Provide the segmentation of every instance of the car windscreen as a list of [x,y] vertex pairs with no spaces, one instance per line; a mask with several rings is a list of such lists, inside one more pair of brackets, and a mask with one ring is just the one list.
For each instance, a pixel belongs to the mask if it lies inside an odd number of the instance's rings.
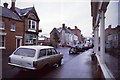
[[35,50],[33,49],[24,48],[20,48],[13,54],[17,55],[29,57],[34,57],[35,55]]

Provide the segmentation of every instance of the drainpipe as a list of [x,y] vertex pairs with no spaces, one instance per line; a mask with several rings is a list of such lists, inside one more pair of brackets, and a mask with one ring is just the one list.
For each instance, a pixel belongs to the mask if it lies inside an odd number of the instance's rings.
[[102,10],[100,14],[101,16],[100,25],[101,23],[100,30],[100,49],[101,59],[101,63],[104,64],[104,60],[105,48],[105,16],[104,18],[105,14],[103,10]]

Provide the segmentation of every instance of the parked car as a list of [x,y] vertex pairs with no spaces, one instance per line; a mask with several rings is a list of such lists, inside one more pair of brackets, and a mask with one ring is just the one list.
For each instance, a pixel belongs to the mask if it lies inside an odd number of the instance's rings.
[[79,52],[83,52],[84,50],[84,44],[80,43],[82,44],[78,44],[77,47],[77,48]]
[[58,53],[55,49],[54,47],[48,46],[21,46],[15,50],[9,57],[9,62],[8,64],[13,66],[18,67],[22,69],[22,68],[24,69],[33,70],[37,70],[47,66],[56,64],[61,65],[61,61],[63,57],[63,54],[62,53]]
[[75,54],[79,53],[79,52],[76,46],[72,46],[71,48],[70,46],[69,54]]

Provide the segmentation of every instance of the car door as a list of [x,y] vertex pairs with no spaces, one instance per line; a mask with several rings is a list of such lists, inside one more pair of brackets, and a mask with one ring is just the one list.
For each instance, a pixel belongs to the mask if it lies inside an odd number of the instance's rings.
[[52,55],[52,53],[51,49],[46,49],[47,59],[47,63],[48,61],[49,65],[53,65],[54,63],[54,55]]
[[53,61],[54,63],[58,63],[59,62],[61,58],[61,54],[57,54],[59,53],[53,48],[54,49],[51,49],[53,57]]
[[39,52],[37,60],[37,68],[39,69],[43,68],[47,63],[47,60],[46,49],[41,49]]

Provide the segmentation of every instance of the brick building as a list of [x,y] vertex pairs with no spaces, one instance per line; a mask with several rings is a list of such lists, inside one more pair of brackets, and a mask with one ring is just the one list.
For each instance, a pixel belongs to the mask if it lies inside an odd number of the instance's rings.
[[10,10],[8,7],[8,3],[4,3],[4,7],[0,6],[0,10],[2,10],[2,15],[0,12],[0,50],[1,48],[4,54],[4,52],[8,52],[10,53],[16,49],[18,47],[22,45],[36,45],[38,41],[39,25],[39,21],[40,21],[37,14],[35,9],[34,7],[30,7],[28,8],[22,9],[15,7],[15,1],[17,0],[12,0],[11,6]]
[[85,42],[83,41],[84,39],[84,38],[81,34],[81,30],[78,29],[76,25],[75,28],[76,29],[72,29],[69,27],[65,26],[65,24],[62,24],[62,27],[58,28],[54,28],[50,33],[50,40],[53,45],[55,42],[54,35],[57,34],[59,38],[57,46],[59,43],[59,45],[64,46],[73,46],[80,42]]
[[79,42],[83,43],[84,42],[84,38],[82,34],[81,35],[81,30],[76,27],[78,26],[75,26],[75,29],[71,29],[74,34],[78,36],[78,38]]

